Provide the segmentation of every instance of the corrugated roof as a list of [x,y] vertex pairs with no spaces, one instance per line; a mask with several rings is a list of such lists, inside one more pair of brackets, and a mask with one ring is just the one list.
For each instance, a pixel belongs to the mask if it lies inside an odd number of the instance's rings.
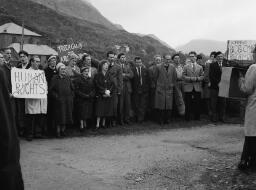
[[[28,52],[29,55],[58,55],[58,53],[52,48],[46,45],[29,44],[24,44],[23,46],[23,50],[27,52]],[[15,43],[11,44],[7,47],[11,47],[14,48],[16,52],[19,52],[20,50],[20,44],[18,43]]]
[[[22,32],[22,26],[20,26],[14,23],[7,23],[5,24],[0,26],[0,33],[16,34],[20,34],[21,36]],[[24,35],[38,36],[42,36],[25,28],[24,29]]]

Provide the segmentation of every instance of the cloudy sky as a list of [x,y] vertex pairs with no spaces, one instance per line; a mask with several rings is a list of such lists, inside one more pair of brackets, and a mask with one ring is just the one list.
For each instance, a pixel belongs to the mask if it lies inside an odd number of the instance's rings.
[[120,23],[128,32],[147,34],[154,34],[166,42],[173,47],[184,44],[193,39],[209,39],[222,41],[238,39],[256,39],[256,0],[89,0],[103,15],[114,23]]

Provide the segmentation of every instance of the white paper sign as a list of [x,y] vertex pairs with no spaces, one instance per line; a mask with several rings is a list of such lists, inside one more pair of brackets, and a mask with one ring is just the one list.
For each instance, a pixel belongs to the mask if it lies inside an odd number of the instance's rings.
[[218,96],[223,97],[229,98],[227,97],[229,97],[230,83],[231,76],[233,67],[223,67],[222,70],[221,80],[219,84],[219,92]]
[[252,61],[253,59],[253,52],[255,48],[256,42],[256,41],[252,40],[232,40],[228,41],[228,60],[235,60],[248,61]]
[[47,98],[47,82],[46,80],[44,71],[42,70],[24,69],[12,68],[11,73],[12,93],[15,98],[23,98],[38,99]]

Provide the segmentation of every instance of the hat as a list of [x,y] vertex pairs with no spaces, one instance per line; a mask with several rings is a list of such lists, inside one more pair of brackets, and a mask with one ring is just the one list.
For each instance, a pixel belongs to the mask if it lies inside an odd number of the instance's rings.
[[47,61],[49,62],[51,59],[56,59],[58,58],[54,55],[51,55],[48,59]]
[[73,59],[78,59],[79,57],[74,53],[72,53],[68,55],[68,59],[69,61]]
[[62,63],[61,62],[56,65],[56,69],[57,71],[62,67],[67,67]]

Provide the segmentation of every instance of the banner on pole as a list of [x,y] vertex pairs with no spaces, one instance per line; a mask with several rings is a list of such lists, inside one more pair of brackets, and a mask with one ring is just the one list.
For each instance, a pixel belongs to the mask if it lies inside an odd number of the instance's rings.
[[42,70],[24,69],[12,68],[11,73],[12,93],[15,98],[21,98],[38,99],[47,98],[47,90],[48,92],[47,86],[47,82],[46,80],[44,71]]

